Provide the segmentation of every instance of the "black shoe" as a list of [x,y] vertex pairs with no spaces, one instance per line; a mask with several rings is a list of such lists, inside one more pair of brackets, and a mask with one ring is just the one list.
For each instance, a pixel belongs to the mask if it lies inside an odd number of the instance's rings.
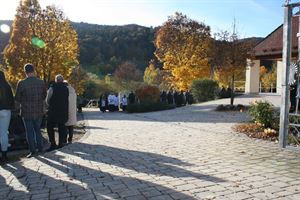
[[47,149],[46,152],[49,152],[57,149],[57,146],[56,145],[54,146],[51,145],[50,148]]
[[26,157],[26,158],[30,158],[35,156],[38,155],[34,152],[30,152]]

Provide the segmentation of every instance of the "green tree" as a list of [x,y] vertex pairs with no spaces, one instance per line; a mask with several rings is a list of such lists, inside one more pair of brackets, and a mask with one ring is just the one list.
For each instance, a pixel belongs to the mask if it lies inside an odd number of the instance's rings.
[[59,73],[64,75],[66,79],[70,78],[72,72],[73,66],[79,65],[77,60],[78,52],[77,35],[75,31],[71,26],[69,20],[67,20],[62,11],[53,6],[49,6],[42,10],[37,0],[25,0],[20,2],[13,24],[13,28],[9,43],[4,50],[4,57],[5,61],[8,66],[8,79],[14,84],[16,84],[18,80],[24,77],[23,70],[24,64],[31,63],[35,66],[37,75],[43,79],[47,85],[52,79],[53,81],[55,75]]
[[174,16],[172,16],[161,26],[156,35],[155,42],[156,49],[155,54],[158,59],[163,65],[163,69],[167,71],[166,76],[166,80],[171,83],[174,88],[181,90],[186,90],[190,88],[192,81],[198,78],[204,78],[209,76],[209,63],[211,39],[210,36],[210,27],[189,18],[181,13],[176,12]]

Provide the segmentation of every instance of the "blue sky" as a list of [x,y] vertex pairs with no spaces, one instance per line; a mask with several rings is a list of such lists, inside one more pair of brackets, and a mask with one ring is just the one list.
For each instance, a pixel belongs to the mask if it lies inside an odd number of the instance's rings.
[[[42,7],[53,4],[62,9],[70,20],[77,22],[85,22],[97,24],[116,25],[121,25],[133,23],[146,26],[156,26],[160,25],[168,19],[166,18],[177,11],[181,12],[191,18],[211,26],[213,32],[217,32],[223,30],[232,30],[232,25],[235,17],[237,25],[237,28],[241,37],[249,37],[256,36],[265,37],[283,22],[283,5],[286,0],[83,0],[39,0]],[[0,19],[13,19],[19,0],[0,0]],[[298,2],[293,0],[290,2]]]

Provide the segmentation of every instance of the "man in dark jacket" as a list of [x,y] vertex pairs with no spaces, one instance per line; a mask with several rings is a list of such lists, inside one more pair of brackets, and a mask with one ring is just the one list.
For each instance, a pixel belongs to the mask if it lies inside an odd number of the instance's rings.
[[59,74],[55,78],[55,83],[50,87],[48,91],[46,100],[48,107],[48,116],[47,129],[49,140],[51,144],[50,148],[47,150],[50,151],[56,149],[57,147],[55,140],[55,135],[54,128],[57,124],[58,128],[59,138],[58,147],[61,147],[65,145],[67,141],[66,140],[66,136],[67,138],[65,123],[67,122],[68,118],[68,100],[69,92],[67,87],[63,82],[63,76]]
[[26,157],[32,157],[36,152],[36,148],[40,153],[43,150],[42,137],[40,129],[44,112],[44,102],[46,95],[46,90],[44,82],[40,79],[35,76],[34,67],[32,64],[27,64],[23,67],[26,75],[26,78],[18,83],[16,91],[15,100],[21,104],[21,115],[23,118],[25,123],[27,140],[30,152],[30,154]]
[[173,104],[174,102],[173,95],[171,91],[170,90],[167,94],[168,105],[169,104]]
[[129,94],[128,98],[129,100],[129,104],[134,104],[135,102],[135,94],[131,91]]

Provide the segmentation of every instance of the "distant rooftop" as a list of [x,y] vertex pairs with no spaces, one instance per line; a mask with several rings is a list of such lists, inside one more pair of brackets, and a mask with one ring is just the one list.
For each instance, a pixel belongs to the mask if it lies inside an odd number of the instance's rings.
[[[283,38],[283,25],[280,25],[280,26],[267,36],[259,43],[254,47],[253,52],[256,60],[257,59],[278,59],[282,58]],[[292,57],[297,57],[298,51],[298,39],[297,41],[298,26],[299,16],[293,16],[292,19]]]

